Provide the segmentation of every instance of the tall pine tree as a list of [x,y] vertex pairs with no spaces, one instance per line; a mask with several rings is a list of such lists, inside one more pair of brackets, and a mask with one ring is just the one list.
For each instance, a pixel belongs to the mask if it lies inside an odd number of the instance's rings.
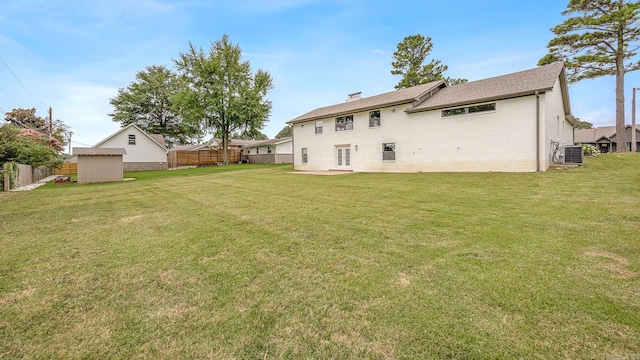
[[609,75],[614,75],[616,79],[616,128],[617,152],[626,152],[625,112],[624,81],[626,73],[640,69],[640,62],[634,60],[640,37],[640,29],[638,25],[640,2],[636,1],[616,0],[570,0],[566,10],[561,13],[565,16],[569,16],[564,22],[550,30],[557,36],[549,42],[548,47],[550,52],[538,62],[538,66],[564,60],[568,74],[568,79],[572,82]]

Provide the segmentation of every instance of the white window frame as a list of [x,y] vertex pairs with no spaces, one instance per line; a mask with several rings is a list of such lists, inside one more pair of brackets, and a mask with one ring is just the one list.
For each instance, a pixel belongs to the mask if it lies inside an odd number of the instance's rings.
[[323,133],[323,122],[322,120],[319,120],[315,121],[315,134],[317,134],[319,135]]
[[454,117],[468,115],[483,114],[481,113],[496,112],[496,103],[494,102],[492,103],[487,103],[471,105],[463,107],[454,108],[446,109],[441,111],[441,117]]
[[303,164],[307,164],[308,162],[308,148],[302,148],[301,151],[301,163]]
[[[379,128],[381,125],[381,111],[379,110],[374,110],[369,112],[369,128]],[[373,113],[377,113],[377,118],[372,116],[375,114]],[[374,119],[378,119],[373,122],[371,121]]]
[[[386,143],[382,143],[382,158],[383,162],[395,162],[396,158],[396,146],[395,142],[390,142]],[[386,149],[390,148],[393,150],[388,150]]]
[[[353,122],[354,122],[353,115],[343,115],[345,116],[336,117],[335,120],[335,131],[346,131],[353,130],[354,127]],[[345,124],[342,126],[338,126],[339,122],[343,122]]]

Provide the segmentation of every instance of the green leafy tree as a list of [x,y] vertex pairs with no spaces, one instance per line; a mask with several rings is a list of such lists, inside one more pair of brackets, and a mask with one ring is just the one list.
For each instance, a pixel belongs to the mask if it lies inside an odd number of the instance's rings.
[[0,164],[7,163],[17,163],[31,165],[35,167],[44,165],[51,168],[59,166],[62,162],[60,152],[62,149],[56,139],[52,139],[36,130],[32,129],[18,127],[11,124],[5,124],[0,129]]
[[593,129],[593,125],[592,123],[587,121],[583,121],[578,118],[576,118],[578,124],[576,128],[579,129]]
[[276,138],[292,137],[292,128],[290,125],[286,125],[275,137]]
[[616,135],[618,143],[617,152],[626,152],[625,114],[624,105],[624,79],[626,73],[640,69],[640,62],[634,60],[640,37],[640,29],[638,25],[640,2],[636,1],[616,0],[570,0],[566,10],[561,14],[569,17],[563,22],[550,30],[557,36],[548,43],[549,53],[540,60],[538,65],[543,65],[564,60],[568,78],[571,82],[611,75],[615,76],[616,80],[615,92],[616,96]]
[[397,46],[397,50],[394,52],[391,73],[394,75],[402,75],[403,77],[395,87],[397,89],[410,87],[438,80],[445,80],[450,84],[456,84],[466,82],[466,79],[445,78],[442,73],[449,68],[440,61],[434,59],[425,65],[423,65],[426,59],[433,47],[430,37],[425,37],[419,34],[405,37]]
[[256,130],[257,131],[249,132],[235,133],[231,135],[231,139],[253,140],[267,140],[268,136],[265,134],[261,132]]
[[137,73],[136,80],[126,88],[120,88],[117,95],[109,100],[115,111],[110,115],[115,122],[119,122],[123,127],[133,123],[147,133],[156,134],[162,134],[168,146],[189,144],[191,138],[201,131],[197,126],[183,120],[175,110],[173,98],[180,89],[180,84],[175,73],[163,66],[147,66],[145,70]]
[[249,61],[243,61],[240,47],[230,42],[229,37],[225,34],[222,38],[213,43],[208,52],[196,48],[190,43],[189,50],[174,61],[180,74],[183,88],[176,97],[175,101],[184,119],[194,124],[201,124],[216,137],[222,138],[224,164],[228,164],[227,150],[230,136],[236,132],[252,134],[262,129],[270,114],[271,102],[265,97],[272,86],[271,74],[260,69],[253,73]]
[[27,109],[21,108],[17,108],[5,114],[5,121],[20,128],[35,130],[45,135],[53,137],[60,145],[62,148],[67,142],[68,137],[67,135],[70,130],[69,126],[65,124],[59,118],[50,122],[44,118],[36,115],[36,108]]

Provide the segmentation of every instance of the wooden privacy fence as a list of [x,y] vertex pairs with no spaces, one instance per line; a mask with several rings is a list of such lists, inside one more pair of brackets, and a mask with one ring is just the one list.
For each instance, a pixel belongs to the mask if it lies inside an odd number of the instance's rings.
[[61,168],[59,169],[55,169],[54,174],[55,175],[70,175],[77,174],[77,163],[63,163]]
[[[216,165],[223,162],[223,149],[217,150],[200,150],[196,151],[174,150],[169,151],[167,158],[168,168],[172,169],[180,167],[195,167]],[[236,163],[241,161],[241,152],[237,149],[228,149],[227,151],[229,163]]]
[[20,187],[28,185],[43,179],[51,175],[51,170],[45,166],[33,167],[29,165],[21,164],[17,164],[17,172],[12,175],[13,179],[8,178],[9,173],[7,170],[8,164],[4,164],[4,168],[1,164],[0,169],[5,171],[0,171],[0,174],[5,173],[2,177],[2,186],[0,186],[5,191],[9,191],[9,186],[5,186],[5,184],[9,184],[13,181],[14,187]]

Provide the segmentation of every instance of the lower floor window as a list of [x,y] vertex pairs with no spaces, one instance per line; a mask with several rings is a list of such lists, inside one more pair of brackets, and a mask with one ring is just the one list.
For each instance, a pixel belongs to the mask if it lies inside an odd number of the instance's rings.
[[302,148],[302,163],[305,164],[308,162],[308,152],[307,148]]
[[383,150],[383,161],[394,161],[395,159],[395,143],[384,143],[382,144]]

